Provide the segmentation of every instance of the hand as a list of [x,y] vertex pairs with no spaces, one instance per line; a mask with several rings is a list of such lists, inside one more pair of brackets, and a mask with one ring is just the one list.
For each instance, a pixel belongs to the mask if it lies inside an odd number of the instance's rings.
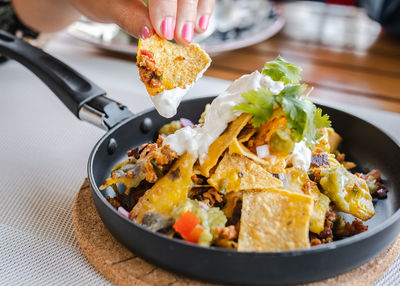
[[[161,36],[169,40],[173,38],[179,43],[185,45],[193,41],[194,32],[201,33],[207,29],[209,19],[213,9],[215,0],[97,0],[12,0],[15,9],[18,15],[23,22],[30,27],[40,32],[53,32],[62,29],[77,19],[82,14],[95,21],[106,23],[115,23],[130,34],[136,37],[147,38],[155,31]],[[148,2],[146,7],[143,1]]]
[[151,23],[157,34],[169,40],[173,38],[180,44],[187,44],[193,42],[194,31],[197,33],[201,33],[207,30],[209,21],[214,5],[215,0],[148,0],[148,4]]
[[205,31],[208,27],[208,22],[214,6],[214,0],[148,0],[148,7],[140,0],[116,0],[112,1],[106,0],[71,0],[73,4],[78,10],[89,18],[96,21],[103,22],[114,22],[130,34],[138,38],[146,38],[152,35],[154,31],[161,36],[169,40],[175,39],[179,43],[185,45],[193,41],[194,32],[201,33]]

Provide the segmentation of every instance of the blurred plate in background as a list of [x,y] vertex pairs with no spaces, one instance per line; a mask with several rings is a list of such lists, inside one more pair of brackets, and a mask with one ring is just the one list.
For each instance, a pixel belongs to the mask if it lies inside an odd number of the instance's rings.
[[[271,37],[281,30],[285,22],[283,17],[275,5],[266,0],[254,0],[250,1],[236,0],[217,0],[214,12],[211,18],[209,28],[206,32],[195,36],[194,42],[199,43],[208,53],[216,53],[240,48],[255,44]],[[71,25],[68,29],[68,34],[76,38],[94,45],[99,48],[127,54],[136,54],[137,44],[137,40],[120,29],[117,25],[96,23],[86,19],[83,19]]]

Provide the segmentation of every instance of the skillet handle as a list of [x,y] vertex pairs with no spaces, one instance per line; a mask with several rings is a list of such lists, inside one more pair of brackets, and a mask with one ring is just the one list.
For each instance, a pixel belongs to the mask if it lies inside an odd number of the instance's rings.
[[55,94],[76,117],[94,124],[104,129],[110,129],[125,118],[132,116],[132,113],[124,106],[106,97],[106,92],[94,83],[67,65],[38,48],[37,48],[18,38],[0,29],[0,54],[13,59],[19,62],[30,70],[40,78]]

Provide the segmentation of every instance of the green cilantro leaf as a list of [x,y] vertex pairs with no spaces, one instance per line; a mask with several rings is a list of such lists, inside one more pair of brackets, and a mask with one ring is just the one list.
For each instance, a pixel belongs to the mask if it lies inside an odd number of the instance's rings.
[[313,104],[309,101],[304,100],[300,100],[293,98],[288,97],[286,98],[282,98],[282,104],[281,106],[284,111],[286,120],[288,121],[288,127],[291,128],[292,132],[293,139],[297,142],[301,141],[305,136],[306,130],[308,126],[310,114],[312,114],[314,110]]
[[298,84],[301,79],[300,74],[302,70],[301,68],[294,65],[285,61],[280,55],[275,60],[265,63],[262,73],[271,77],[275,81],[281,81],[285,84]]
[[320,128],[329,127],[331,126],[331,122],[329,119],[329,115],[326,114],[322,115],[322,109],[318,108],[317,107],[314,113],[314,124],[317,129]]
[[255,115],[253,116],[252,121],[253,126],[257,127],[269,120],[273,112],[274,104],[274,97],[270,90],[266,88],[261,88],[257,90],[251,90],[246,93],[242,95],[247,101],[246,103],[240,103],[232,109],[235,110],[244,112]]
[[289,85],[285,86],[283,90],[277,95],[279,102],[279,97],[288,98],[300,99],[301,97],[304,93],[307,88],[307,85],[305,84],[300,84],[302,85],[296,84],[298,85]]

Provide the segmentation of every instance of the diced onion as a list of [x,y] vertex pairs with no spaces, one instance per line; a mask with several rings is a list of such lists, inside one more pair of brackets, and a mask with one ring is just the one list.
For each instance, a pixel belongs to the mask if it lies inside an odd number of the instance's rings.
[[184,118],[180,118],[180,121],[183,127],[192,126],[194,126],[193,122],[191,120]]
[[270,155],[269,148],[267,144],[263,145],[261,145],[256,147],[257,156],[260,158],[265,158],[269,156]]
[[118,206],[118,212],[124,216],[129,219],[130,217],[130,213],[124,208],[120,206],[119,208]]
[[199,207],[200,207],[206,211],[210,210],[209,209],[209,206],[206,204],[202,202],[200,202],[198,203]]

